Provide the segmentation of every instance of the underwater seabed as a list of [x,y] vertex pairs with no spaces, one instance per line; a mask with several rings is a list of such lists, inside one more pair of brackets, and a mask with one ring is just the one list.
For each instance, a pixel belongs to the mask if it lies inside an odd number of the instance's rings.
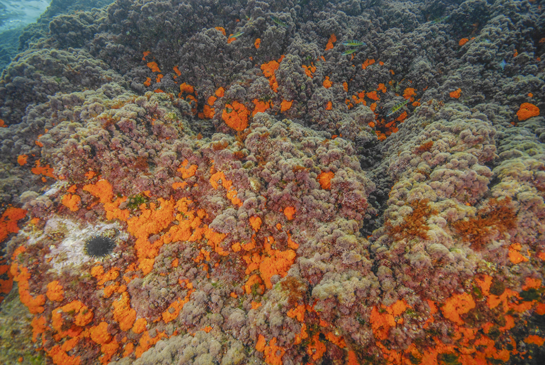
[[27,27],[19,41],[19,53],[2,72],[0,86],[0,364],[272,364],[364,364],[431,365],[545,364],[545,302],[544,298],[545,224],[545,62],[545,15],[538,1],[309,1],[129,0],[81,2],[54,1],[38,22]]

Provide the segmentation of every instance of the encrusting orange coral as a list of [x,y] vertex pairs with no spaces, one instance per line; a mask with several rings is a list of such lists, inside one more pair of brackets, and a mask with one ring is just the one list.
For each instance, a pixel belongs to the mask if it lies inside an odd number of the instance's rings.
[[19,228],[17,222],[25,217],[27,213],[27,211],[23,209],[19,208],[12,207],[8,207],[4,212],[0,218],[0,242],[4,241],[10,233],[19,233]]
[[266,102],[261,100],[255,99],[252,102],[254,103],[255,107],[252,113],[252,116],[260,112],[264,112],[271,107],[271,102],[269,101]]
[[28,155],[19,155],[17,159],[17,161],[20,166],[25,166],[23,165],[27,164]]
[[296,211],[295,207],[289,206],[284,209],[284,213],[288,220],[293,220],[295,215]]
[[327,190],[331,189],[331,179],[336,175],[332,172],[331,171],[327,172],[322,172],[322,173],[318,175],[318,180],[322,188],[323,189]]
[[75,195],[69,194],[65,194],[67,195],[64,195],[61,202],[65,206],[73,212],[74,212],[78,211],[81,205],[81,200],[80,196],[73,194]]
[[458,89],[449,93],[449,94],[451,98],[455,98],[457,99],[461,96],[461,92],[462,92],[460,88],[458,88]]
[[242,131],[248,127],[248,120],[249,112],[247,108],[241,103],[237,101],[234,101],[230,104],[226,104],[225,108],[222,114],[222,118],[228,126],[236,131]]
[[114,311],[113,312],[113,316],[114,320],[118,322],[121,330],[126,331],[131,329],[136,319],[136,311],[131,308],[129,295],[127,292],[123,292],[121,298],[113,302]]
[[528,119],[532,117],[539,116],[540,112],[539,108],[533,104],[529,103],[522,103],[520,107],[516,114],[517,114],[517,116],[519,121],[523,121]]
[[47,286],[47,291],[46,295],[49,300],[54,301],[61,302],[64,298],[64,292],[62,287],[59,282],[60,281],[51,281]]
[[278,86],[275,75],[275,71],[279,68],[280,64],[280,63],[284,57],[283,55],[278,61],[274,60],[271,61],[267,63],[261,65],[261,71],[262,69],[264,75],[269,81],[270,86],[273,91],[277,92]]
[[463,325],[464,323],[460,316],[462,314],[468,313],[471,309],[475,308],[476,305],[471,295],[467,293],[461,293],[461,294],[453,296],[447,300],[441,309],[444,317],[459,325]]
[[268,346],[263,335],[259,335],[258,340],[255,347],[257,351],[264,353],[265,357],[265,362],[270,365],[282,365],[282,358],[285,353],[285,349],[276,345],[277,341],[276,337],[269,341]]
[[152,71],[153,72],[161,72],[159,68],[157,63],[155,62],[148,62],[147,65]]
[[283,100],[281,103],[281,112],[284,112],[290,109],[292,105],[293,101],[289,101]]
[[326,43],[325,51],[327,51],[334,48],[334,44],[337,40],[335,34],[331,34],[330,38],[329,39],[327,45]]

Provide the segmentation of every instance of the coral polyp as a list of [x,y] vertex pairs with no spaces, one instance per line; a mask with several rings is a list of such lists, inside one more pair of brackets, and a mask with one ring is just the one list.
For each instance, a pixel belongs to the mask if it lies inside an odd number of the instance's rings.
[[106,236],[96,235],[86,240],[84,248],[84,252],[88,255],[97,258],[102,258],[107,256],[111,254],[116,246],[115,241],[111,238]]

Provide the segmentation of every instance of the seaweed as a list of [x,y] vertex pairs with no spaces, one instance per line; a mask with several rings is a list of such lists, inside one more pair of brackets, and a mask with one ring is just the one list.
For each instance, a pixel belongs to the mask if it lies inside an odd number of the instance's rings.
[[501,234],[516,227],[516,212],[510,206],[511,199],[508,197],[501,200],[493,198],[488,201],[488,207],[479,209],[475,217],[470,218],[466,220],[462,220],[452,223],[452,226],[464,240],[471,243],[471,247],[476,250],[481,250],[483,246],[489,243],[490,238],[490,234],[493,230],[497,230]]
[[420,200],[411,201],[410,205],[413,212],[406,216],[402,224],[395,226],[392,225],[389,220],[384,224],[388,230],[390,235],[396,239],[400,239],[414,237],[418,237],[424,239],[429,239],[427,232],[430,227],[426,224],[427,218],[436,213],[429,205],[429,199],[424,199]]

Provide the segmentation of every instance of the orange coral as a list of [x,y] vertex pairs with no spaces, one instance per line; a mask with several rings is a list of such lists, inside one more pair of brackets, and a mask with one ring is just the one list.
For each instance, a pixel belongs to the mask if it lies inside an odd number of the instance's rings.
[[328,101],[326,105],[326,109],[325,107],[326,110],[331,110],[332,108],[332,102],[330,101]]
[[367,59],[362,65],[362,69],[364,70],[369,66],[375,63],[375,60],[373,59]]
[[462,314],[468,313],[471,309],[475,308],[476,305],[471,295],[467,293],[461,293],[463,294],[454,295],[446,301],[441,310],[444,317],[459,325],[463,325],[464,323],[460,316]]
[[302,65],[303,69],[304,69],[305,73],[308,77],[313,78],[313,73],[316,71],[316,67],[315,67],[312,62],[310,66]]
[[175,301],[171,303],[169,307],[162,313],[162,318],[165,323],[168,323],[177,318],[184,305],[188,302],[189,302],[189,297],[192,292],[191,289],[184,300],[183,298],[183,300],[179,298]]
[[539,108],[533,104],[529,103],[522,103],[520,107],[516,114],[517,114],[518,119],[519,121],[523,121],[528,119],[532,117],[539,116],[540,112]]
[[332,172],[330,171],[328,172],[323,172],[318,175],[318,180],[322,188],[323,189],[327,190],[331,189],[331,179],[336,175]]
[[222,114],[222,118],[227,125],[231,128],[237,131],[241,131],[247,128],[248,124],[248,118],[249,112],[245,106],[237,101],[235,101],[230,104],[226,104],[226,109],[224,109]]
[[249,218],[250,224],[254,230],[255,231],[257,232],[260,229],[262,222],[261,218],[257,216],[253,216]]
[[54,301],[61,302],[64,298],[64,292],[62,287],[59,282],[60,281],[51,281],[47,286],[47,290],[46,295],[49,300]]
[[293,101],[289,101],[283,100],[281,103],[281,112],[284,112],[290,109],[292,105]]
[[295,207],[293,207],[289,206],[284,209],[284,213],[288,220],[293,220],[295,215],[296,211]]
[[367,93],[366,96],[367,97],[371,99],[376,101],[380,100],[380,97],[378,96],[376,91],[374,91]]
[[406,99],[410,99],[411,102],[415,101],[414,100],[415,95],[416,97],[416,92],[414,88],[407,88],[404,90],[403,97]]
[[225,36],[226,36],[226,32],[224,28],[222,27],[215,27],[215,29],[219,31]]
[[194,93],[194,87],[184,82],[180,86],[180,96],[182,93],[186,93],[190,94]]
[[113,314],[114,320],[118,322],[121,330],[123,331],[127,331],[132,328],[133,324],[136,319],[136,311],[131,308],[129,295],[127,292],[123,292],[121,298],[113,302],[114,309]]
[[258,340],[255,347],[257,351],[264,353],[265,357],[265,362],[270,365],[282,365],[282,358],[285,353],[285,349],[276,345],[277,340],[275,336],[269,343],[269,345],[266,344],[266,341],[263,335],[259,335]]
[[289,249],[285,251],[275,250],[271,249],[271,245],[272,237],[269,237],[269,242],[264,244],[266,252],[269,256],[263,258],[259,266],[259,271],[267,289],[272,289],[272,284],[270,280],[274,275],[279,275],[282,277],[286,276],[287,272],[295,260],[296,254],[293,250]]
[[287,313],[288,317],[292,318],[296,318],[299,322],[304,322],[304,316],[306,311],[305,306],[303,303],[302,305],[298,305],[297,307],[290,309]]
[[13,262],[10,268],[10,272],[13,277],[13,280],[18,282],[19,296],[22,303],[29,309],[30,313],[36,314],[44,312],[45,296],[43,295],[39,295],[33,298],[30,293],[30,289],[29,280],[31,276],[27,268],[22,266],[19,266],[17,262]]
[[387,91],[385,84],[381,83],[378,86],[377,90],[382,91],[384,93],[388,92]]
[[385,312],[381,312],[375,307],[372,308],[370,319],[371,325],[374,335],[377,339],[384,340],[388,337],[389,331],[390,328],[395,326],[395,320],[393,315],[389,313]]
[[43,316],[35,316],[32,320],[31,325],[33,329],[33,336],[32,338],[33,342],[37,342],[38,338],[38,336],[46,331],[47,327],[47,321],[45,317]]
[[455,98],[457,99],[461,96],[461,92],[462,92],[460,88],[458,88],[458,89],[449,93],[449,94],[451,98]]
[[327,89],[331,87],[332,86],[332,82],[330,81],[329,76],[326,76],[324,81],[323,82],[323,86]]
[[183,179],[187,179],[195,175],[195,173],[198,167],[197,165],[192,165],[188,166],[189,162],[186,158],[177,170],[177,171],[181,173]]
[[262,65],[261,64],[261,68],[265,77],[269,79],[270,86],[273,91],[277,92],[278,85],[276,79],[275,75],[275,71],[279,68],[279,62],[273,60],[269,62]]
[[509,250],[508,256],[510,260],[513,264],[518,264],[522,262],[526,262],[530,260],[524,256],[520,253],[521,247],[521,245],[517,243],[510,245]]
[[105,344],[111,341],[112,337],[108,332],[107,327],[108,329],[108,323],[103,321],[99,325],[95,326],[90,329],[90,336],[93,341],[98,344]]
[[8,207],[4,212],[0,218],[0,242],[4,241],[10,233],[19,233],[19,228],[17,222],[25,217],[27,213],[27,211],[23,209],[19,208],[12,207]]
[[28,155],[19,155],[17,159],[18,164],[21,166],[22,166],[26,164],[27,164]]
[[538,335],[528,335],[524,340],[524,342],[531,344],[535,344],[542,347],[545,342],[545,338],[537,336]]
[[157,63],[155,62],[148,62],[147,65],[152,71],[153,72],[161,72],[161,70],[159,68]]
[[271,103],[272,102],[268,101],[267,102],[256,99],[255,98],[252,102],[254,103],[255,107],[252,113],[252,116],[260,112],[264,112],[270,108],[271,107]]
[[337,40],[335,34],[331,34],[330,38],[329,39],[327,45],[326,43],[325,51],[327,51],[334,48],[334,44]]
[[307,347],[307,353],[314,361],[318,360],[322,357],[326,350],[326,346],[320,341],[318,332],[311,339],[310,343]]
[[45,166],[41,166],[41,164],[39,160],[37,160],[36,163],[36,167],[32,168],[31,172],[36,175],[43,175],[48,177],[55,178],[55,176],[53,173],[53,168],[51,168],[49,164]]
[[145,331],[143,335],[141,337],[139,341],[139,346],[136,347],[135,354],[136,358],[139,358],[146,351],[153,346],[162,339],[162,338],[167,337],[165,333],[161,332],[158,332],[154,338],[151,338],[148,331]]
[[260,38],[257,38],[254,43],[255,48],[258,49],[259,49],[261,41]]
[[459,45],[460,46],[462,46],[468,42],[470,40],[467,38],[462,38],[461,40],[460,38]]
[[70,211],[75,212],[79,210],[81,205],[81,200],[80,196],[73,194],[75,195],[69,194],[67,194],[63,196],[62,201],[61,201],[63,205],[67,207]]

